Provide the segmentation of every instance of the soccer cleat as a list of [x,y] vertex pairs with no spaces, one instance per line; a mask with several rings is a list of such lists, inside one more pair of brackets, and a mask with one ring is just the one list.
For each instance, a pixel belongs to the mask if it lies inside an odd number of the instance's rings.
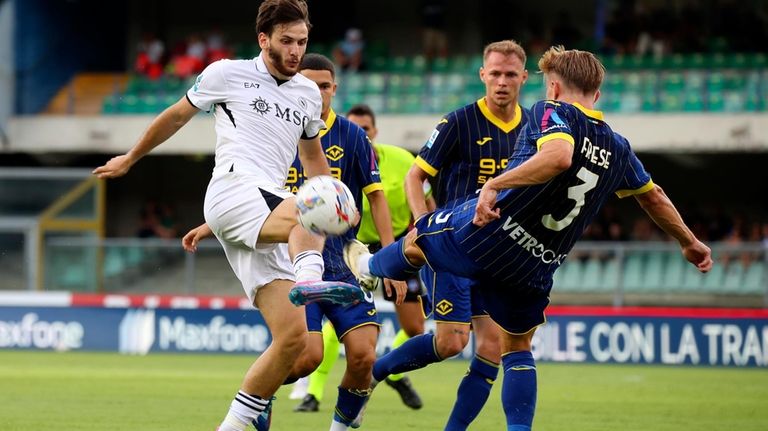
[[311,394],[307,394],[304,398],[301,403],[294,408],[294,412],[318,412],[319,408],[319,401],[315,397],[315,396]]
[[365,293],[357,286],[351,284],[338,281],[310,281],[296,283],[289,293],[289,299],[295,306],[300,306],[319,301],[327,301],[335,304],[344,305],[355,304],[365,299]]
[[261,413],[256,419],[252,420],[252,424],[257,431],[267,431],[270,429],[272,416],[272,403],[277,398],[273,396],[265,408]]
[[343,252],[344,261],[358,281],[362,288],[369,291],[374,291],[378,285],[377,281],[378,277],[371,275],[362,275],[358,266],[358,262],[360,257],[365,254],[369,254],[367,246],[358,240],[352,239],[345,244]]
[[403,403],[407,406],[413,409],[419,409],[423,407],[423,403],[419,395],[413,388],[410,380],[406,375],[399,380],[392,380],[388,378],[385,381],[388,385],[397,391],[400,396]]

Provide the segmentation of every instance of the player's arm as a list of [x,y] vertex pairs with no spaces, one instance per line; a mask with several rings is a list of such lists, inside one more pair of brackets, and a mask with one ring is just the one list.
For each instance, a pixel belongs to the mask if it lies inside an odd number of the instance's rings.
[[192,253],[196,252],[198,243],[203,239],[213,236],[213,234],[210,228],[207,223],[203,223],[203,224],[189,231],[182,239],[182,245],[185,250]]
[[167,140],[186,124],[199,110],[189,102],[186,95],[155,118],[131,150],[125,154],[112,158],[104,165],[95,169],[93,173],[99,178],[113,178],[122,176],[142,157],[159,145]]
[[298,155],[307,177],[312,177],[318,175],[330,175],[330,170],[319,136],[309,139],[301,139],[298,148]]
[[427,172],[418,165],[414,163],[409,170],[405,178],[405,190],[408,204],[414,219],[415,220],[430,211],[424,190],[424,181],[426,181],[429,175]]
[[[369,201],[372,219],[378,233],[382,247],[385,247],[395,241],[392,229],[391,215],[385,195],[382,190],[375,190],[366,195]],[[396,299],[395,303],[398,305],[402,304],[406,294],[407,286],[405,282],[392,280],[389,281],[385,280],[384,286],[388,296],[392,296],[391,290],[394,286],[396,293]]]
[[672,202],[660,186],[656,185],[645,193],[635,195],[635,198],[641,207],[658,226],[678,242],[686,259],[693,264],[702,272],[708,272],[713,264],[710,248],[697,239],[685,223]]
[[517,167],[503,173],[485,183],[478,198],[475,216],[473,220],[474,225],[482,226],[501,216],[498,208],[494,208],[498,192],[508,189],[545,183],[566,170],[571,166],[574,148],[572,141],[558,138],[545,142],[537,153]]

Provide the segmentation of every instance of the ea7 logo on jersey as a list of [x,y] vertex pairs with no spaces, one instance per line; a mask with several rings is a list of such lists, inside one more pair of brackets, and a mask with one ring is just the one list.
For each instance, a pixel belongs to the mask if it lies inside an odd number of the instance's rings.
[[334,161],[338,161],[340,159],[344,156],[344,150],[340,147],[338,145],[334,145],[325,150],[326,157],[330,160]]

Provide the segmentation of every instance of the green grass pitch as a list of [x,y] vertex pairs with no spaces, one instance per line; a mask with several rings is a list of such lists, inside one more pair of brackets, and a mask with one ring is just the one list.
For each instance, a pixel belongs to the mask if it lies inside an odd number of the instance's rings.
[[[122,356],[110,353],[73,353],[0,351],[0,430],[7,431],[40,429],[61,431],[70,430],[214,430],[223,416],[252,358],[244,355],[182,355],[156,354],[143,357]],[[763,369],[738,369],[623,365],[583,365],[543,363],[538,366],[539,393],[534,430],[600,430],[647,431],[714,430],[763,431],[768,429],[768,372]],[[376,389],[361,430],[441,430],[455,398],[455,389],[467,366],[464,361],[448,361],[413,373],[411,377],[425,402],[424,409],[413,411],[401,404],[394,391],[385,385]],[[291,411],[298,401],[288,400],[289,386],[279,390],[272,430],[328,430],[336,397],[334,388],[344,370],[341,359],[335,367],[318,413],[295,413]],[[504,415],[499,401],[501,376],[486,406],[471,428],[477,430],[505,430]]]

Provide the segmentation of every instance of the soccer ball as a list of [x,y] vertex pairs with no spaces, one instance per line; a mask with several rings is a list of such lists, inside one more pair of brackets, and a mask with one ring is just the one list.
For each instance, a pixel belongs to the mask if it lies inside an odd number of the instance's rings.
[[357,221],[357,213],[355,201],[351,192],[344,183],[330,176],[321,175],[307,179],[300,187],[296,194],[296,201],[299,224],[311,232],[331,236],[341,235],[348,231]]

